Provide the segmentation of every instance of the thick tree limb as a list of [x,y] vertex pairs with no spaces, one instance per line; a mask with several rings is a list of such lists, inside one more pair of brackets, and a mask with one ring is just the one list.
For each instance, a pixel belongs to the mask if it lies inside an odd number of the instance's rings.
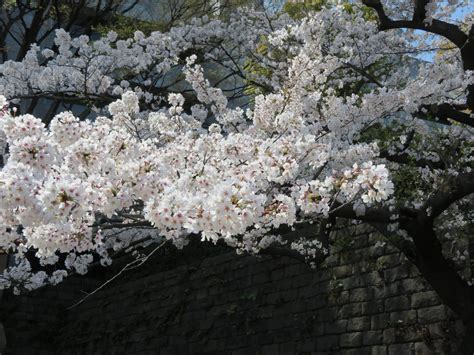
[[406,153],[401,153],[392,155],[385,151],[381,151],[379,156],[386,159],[389,161],[401,164],[413,164],[419,167],[428,167],[438,169],[444,169],[446,168],[445,164],[441,161],[436,162],[424,159],[414,160]]
[[442,123],[450,124],[449,119],[459,123],[467,125],[474,128],[474,120],[469,113],[463,112],[458,109],[452,105],[445,103],[446,104],[437,105],[423,106],[422,108],[426,109],[432,114],[440,119]]
[[341,206],[337,206],[330,212],[331,216],[348,219],[358,220],[369,223],[390,223],[395,222],[389,217],[394,214],[398,214],[397,211],[390,211],[388,207],[381,206],[367,208],[365,214],[360,216],[356,215],[353,204],[348,204]]
[[420,214],[417,219],[406,221],[401,223],[403,229],[405,229],[412,238],[416,248],[416,256],[414,263],[422,274],[438,294],[445,304],[452,308],[466,322],[474,317],[474,289],[459,275],[452,262],[445,257],[442,250],[442,246],[434,231],[432,220],[424,214]]
[[461,173],[451,179],[448,180],[445,185],[431,196],[427,200],[423,207],[424,212],[425,211],[429,210],[429,216],[432,220],[436,218],[452,204],[461,199],[469,195],[474,193],[474,171],[467,173]]
[[420,21],[422,22],[426,17],[426,6],[429,2],[429,0],[415,0],[415,9],[414,14],[412,20],[415,21]]
[[[380,22],[379,26],[380,30],[397,29],[405,28],[410,29],[416,29],[440,35],[448,39],[458,47],[461,48],[465,45],[468,40],[468,36],[457,26],[446,22],[434,19],[431,24],[423,22],[425,18],[425,12],[423,3],[427,1],[416,1],[416,5],[415,14],[412,20],[392,20],[387,16],[380,0],[362,0],[363,4],[375,10],[376,11]],[[422,6],[422,10],[419,10]]]

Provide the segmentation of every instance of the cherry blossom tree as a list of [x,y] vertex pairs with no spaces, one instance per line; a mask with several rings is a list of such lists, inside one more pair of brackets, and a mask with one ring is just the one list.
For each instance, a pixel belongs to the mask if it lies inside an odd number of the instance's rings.
[[[225,244],[239,253],[288,255],[311,263],[315,268],[333,251],[334,237],[330,231],[342,221],[370,224],[411,260],[441,298],[463,321],[468,335],[474,331],[474,288],[469,274],[459,272],[456,262],[466,257],[462,241],[472,230],[474,180],[473,161],[474,60],[472,14],[457,24],[451,15],[464,4],[457,2],[364,0],[360,3],[332,4],[301,19],[244,9],[225,20],[205,17],[148,35],[138,31],[133,38],[121,40],[114,31],[95,41],[84,35],[73,39],[65,30],[57,30],[54,49],[32,46],[22,61],[8,61],[0,66],[1,124],[8,156],[0,175],[0,247],[15,257],[15,263],[0,278],[0,285],[20,290],[58,283],[71,272],[84,273],[95,260],[108,266],[115,251],[132,249],[144,243],[170,243],[181,249],[194,239]],[[37,97],[76,101],[90,109],[82,118],[69,111],[60,112],[46,121],[22,111],[22,101]],[[227,73],[225,79],[256,89],[244,104],[231,100],[236,95],[212,75],[217,66]],[[467,335],[461,348],[466,354],[474,351],[474,341]],[[31,268],[31,253],[43,269]],[[429,61],[416,59],[418,53],[430,53]]]
[[[73,38],[85,35],[93,39],[102,34],[106,36],[109,31],[114,31],[119,39],[133,37],[135,31],[139,29],[147,35],[154,31],[168,31],[177,23],[189,22],[193,17],[207,16],[212,17],[227,17],[236,6],[253,4],[261,9],[261,0],[222,0],[218,1],[198,0],[132,0],[42,0],[38,1],[22,0],[5,0],[0,2],[0,64],[9,60],[22,61],[31,46],[36,45],[42,48],[56,49],[53,41],[56,29],[62,28]],[[45,122],[49,122],[58,111],[79,109],[79,106],[86,106],[90,105],[90,100],[84,100],[80,98],[62,97],[43,94],[33,96],[27,99],[22,100],[23,112],[34,114],[41,117]],[[104,95],[100,101],[97,96],[93,98],[95,105],[106,105],[117,96]],[[87,107],[81,107],[83,112],[76,114],[84,116],[91,112]],[[39,58],[38,64],[43,66],[49,59],[48,57]],[[161,90],[166,90],[162,84]]]

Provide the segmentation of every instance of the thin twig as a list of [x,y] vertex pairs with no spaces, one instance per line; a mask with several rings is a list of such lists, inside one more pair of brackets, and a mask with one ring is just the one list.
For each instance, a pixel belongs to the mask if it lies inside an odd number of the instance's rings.
[[134,269],[144,264],[151,256],[168,242],[168,240],[166,240],[160,244],[151,251],[148,255],[141,258],[135,260],[129,263],[122,268],[118,273],[98,287],[93,291],[87,294],[87,295],[71,306],[67,308],[69,310],[76,307],[81,304],[90,297],[102,289],[126,271]]

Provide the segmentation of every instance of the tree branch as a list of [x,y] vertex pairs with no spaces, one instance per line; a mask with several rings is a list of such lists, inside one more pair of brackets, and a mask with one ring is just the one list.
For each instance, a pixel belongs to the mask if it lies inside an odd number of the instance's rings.
[[298,260],[302,262],[306,262],[305,257],[301,254],[295,250],[289,249],[290,248],[278,247],[268,247],[262,250],[257,254],[260,255],[283,256],[290,257],[290,258]]
[[387,16],[380,0],[362,0],[362,3],[376,11],[379,19],[379,27],[381,31],[392,29],[402,29],[400,28],[416,29],[440,35],[446,38],[456,45],[458,48],[462,48],[468,40],[468,36],[457,26],[446,22],[434,19],[431,24],[424,22],[425,16],[425,10],[423,5],[423,10],[419,10],[418,7],[421,7],[425,1],[417,1],[417,6],[415,10],[415,14],[412,20],[399,20],[393,21]]
[[146,221],[137,221],[139,222],[123,223],[114,223],[106,224],[100,225],[102,224],[96,225],[102,230],[114,229],[119,228],[138,228],[142,227],[147,228],[153,228],[153,226],[150,222]]
[[432,220],[436,218],[452,204],[461,199],[469,195],[474,193],[474,170],[468,173],[461,173],[451,179],[441,188],[431,196],[427,200],[423,207],[424,211],[430,210],[429,216]]
[[450,104],[444,103],[445,104],[438,105],[422,106],[422,108],[426,109],[432,114],[439,118],[444,123],[449,124],[449,120],[455,121],[459,123],[467,125],[474,128],[474,120],[470,114],[460,111]]
[[380,157],[387,159],[389,161],[401,164],[413,164],[419,167],[428,167],[436,169],[445,169],[446,167],[443,161],[436,161],[436,162],[424,159],[414,160],[406,153],[400,153],[392,155],[388,153],[389,152],[384,150],[380,152]]
[[391,215],[399,213],[395,210],[391,212],[388,207],[382,206],[371,207],[367,208],[365,214],[360,216],[356,215],[354,208],[354,204],[348,204],[341,206],[335,206],[334,210],[329,212],[331,216],[348,219],[352,219],[359,220],[364,222],[373,223],[390,223],[395,222],[390,219]]
[[415,10],[413,16],[412,21],[422,22],[425,20],[426,16],[426,6],[429,2],[429,0],[415,0]]
[[[457,46],[460,50],[464,71],[474,70],[474,26],[472,24],[468,34],[461,30],[458,26],[441,20],[433,19],[430,23],[424,22],[426,15],[426,10],[425,8],[427,1],[423,0],[416,0],[414,15],[412,20],[391,20],[386,14],[383,6],[380,0],[362,0],[363,4],[375,10],[379,19],[379,29],[382,31],[392,29],[415,29],[439,35],[447,39]],[[472,111],[474,111],[474,83],[468,86],[467,104]]]

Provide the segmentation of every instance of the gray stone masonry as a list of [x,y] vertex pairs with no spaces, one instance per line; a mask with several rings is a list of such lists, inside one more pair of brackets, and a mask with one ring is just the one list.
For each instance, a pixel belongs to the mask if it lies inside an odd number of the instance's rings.
[[166,249],[141,268],[126,273],[76,308],[66,308],[115,274],[120,268],[120,263],[113,268],[96,270],[84,277],[72,277],[59,286],[45,288],[19,297],[5,293],[0,310],[0,321],[4,324],[8,346],[4,354],[174,354],[240,355],[333,354],[387,355],[412,354],[455,354],[463,329],[459,322],[404,257],[388,246],[376,247],[377,235],[362,235],[333,255],[316,270],[300,262],[283,257],[264,257],[238,256],[229,250],[197,243],[182,250]]
[[[0,320],[0,355],[5,350],[6,346],[6,338],[4,329],[3,325]],[[0,254],[0,273],[2,273],[6,266],[7,262],[7,256],[4,254]],[[0,301],[2,298],[3,294],[3,290],[0,290]]]

